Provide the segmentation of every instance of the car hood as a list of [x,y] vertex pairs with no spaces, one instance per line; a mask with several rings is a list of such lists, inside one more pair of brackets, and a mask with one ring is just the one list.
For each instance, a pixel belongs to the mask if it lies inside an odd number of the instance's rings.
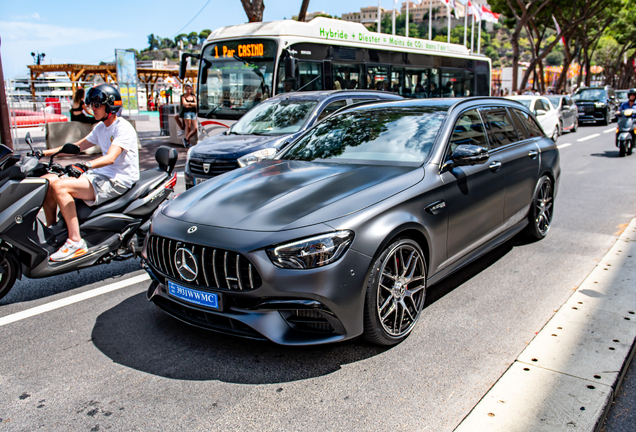
[[180,195],[163,208],[162,212],[169,217],[196,224],[255,231],[275,231],[298,228],[328,221],[356,212],[409,188],[423,179],[424,171],[421,167],[407,167],[331,164],[296,161],[267,160],[214,178]]
[[205,139],[199,142],[193,149],[191,155],[194,157],[209,157],[235,159],[251,152],[266,148],[280,148],[285,141],[291,142],[300,134],[296,134],[290,134],[270,136],[258,135],[216,135]]

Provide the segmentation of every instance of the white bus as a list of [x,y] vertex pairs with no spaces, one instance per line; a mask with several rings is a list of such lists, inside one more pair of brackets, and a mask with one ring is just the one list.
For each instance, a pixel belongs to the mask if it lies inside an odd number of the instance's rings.
[[[405,97],[420,98],[456,97],[477,95],[484,96],[490,95],[491,61],[486,56],[473,54],[461,45],[369,32],[362,24],[320,17],[306,23],[291,20],[251,23],[220,28],[210,34],[199,56],[198,89],[198,118],[207,135],[223,131],[259,102],[275,94],[294,91],[354,89],[374,89],[395,92]],[[185,62],[182,58],[181,73],[185,75]]]

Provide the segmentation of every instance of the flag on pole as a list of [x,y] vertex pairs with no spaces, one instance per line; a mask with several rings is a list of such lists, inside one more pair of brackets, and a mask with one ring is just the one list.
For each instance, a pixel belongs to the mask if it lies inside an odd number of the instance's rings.
[[484,21],[488,22],[497,23],[499,19],[500,14],[492,12],[491,10],[482,5],[481,8],[481,17]]
[[[560,26],[559,26],[557,21],[553,14],[552,17],[555,25],[556,31],[557,29],[557,34],[560,34],[561,32]],[[566,46],[565,40],[563,36],[562,35],[560,42],[562,46]]]
[[480,22],[481,18],[481,16],[480,9],[474,5],[471,1],[468,1],[468,14],[474,16],[475,21]]

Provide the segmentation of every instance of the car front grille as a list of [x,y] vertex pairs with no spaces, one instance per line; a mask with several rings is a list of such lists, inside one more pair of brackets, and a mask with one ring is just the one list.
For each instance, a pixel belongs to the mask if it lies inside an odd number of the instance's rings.
[[[239,168],[238,160],[232,159],[225,160],[221,159],[208,160],[192,157],[189,161],[189,168],[191,173],[197,175],[217,176],[233,170]],[[204,169],[204,163],[210,165],[207,174]]]
[[[262,280],[256,268],[251,264],[249,260],[239,253],[177,241],[158,236],[153,236],[148,240],[147,254],[150,264],[162,274],[177,281],[183,281],[189,284],[207,287],[225,289],[235,291],[245,291],[259,288],[262,284]],[[182,247],[191,252],[195,259],[199,270],[194,280],[190,281],[185,280],[179,273],[175,260],[176,251]]]

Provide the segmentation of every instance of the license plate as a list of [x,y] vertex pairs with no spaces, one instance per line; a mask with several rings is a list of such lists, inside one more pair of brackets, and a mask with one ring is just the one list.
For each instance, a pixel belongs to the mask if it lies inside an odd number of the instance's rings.
[[205,292],[196,290],[179,285],[168,280],[168,290],[170,295],[189,303],[214,309],[220,309],[219,302],[219,295],[215,293]]
[[195,185],[201,184],[202,183],[210,179],[206,178],[196,178],[194,179],[195,181]]

